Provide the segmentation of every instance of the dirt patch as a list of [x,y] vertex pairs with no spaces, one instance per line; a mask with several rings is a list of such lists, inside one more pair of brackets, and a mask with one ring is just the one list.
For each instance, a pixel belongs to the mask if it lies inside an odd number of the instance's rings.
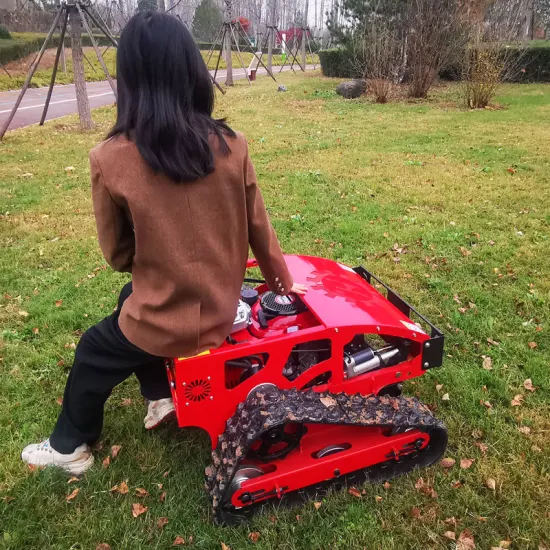
[[[12,76],[22,76],[26,75],[31,65],[36,58],[37,52],[34,52],[24,57],[6,64],[5,66]],[[50,48],[45,51],[37,70],[44,70],[51,69],[54,65],[57,48]],[[95,52],[93,47],[85,47],[83,50],[85,55],[90,56],[95,56]],[[70,48],[65,48],[65,54],[67,62],[72,61],[72,52]],[[59,70],[63,69],[60,61]]]

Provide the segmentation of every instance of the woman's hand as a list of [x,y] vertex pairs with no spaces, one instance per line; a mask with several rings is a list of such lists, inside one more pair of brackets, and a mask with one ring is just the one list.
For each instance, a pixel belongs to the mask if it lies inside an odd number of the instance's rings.
[[305,285],[297,283],[293,283],[292,287],[290,291],[292,293],[299,295],[305,295],[308,289]]

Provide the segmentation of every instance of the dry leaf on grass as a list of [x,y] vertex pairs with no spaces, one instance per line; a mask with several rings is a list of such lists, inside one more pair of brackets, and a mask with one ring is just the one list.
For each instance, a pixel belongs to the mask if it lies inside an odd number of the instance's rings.
[[445,537],[451,540],[456,540],[456,536],[455,532],[451,531],[445,531],[443,535]]
[[520,406],[523,404],[524,400],[524,396],[522,394],[518,394],[514,396],[514,397],[511,401],[511,406]]
[[361,498],[361,494],[359,490],[357,488],[353,487],[352,487],[348,489],[348,493],[353,496],[357,498]]
[[185,544],[185,540],[183,537],[179,536],[178,536],[174,539],[173,546],[178,546],[183,545]]
[[480,403],[488,409],[492,409],[493,408],[492,404],[488,401],[480,401]]
[[136,491],[136,496],[141,498],[149,496],[149,494],[147,490],[143,488],[136,488],[135,493]]
[[105,543],[101,543],[96,546],[96,550],[111,550],[111,548],[109,544]]
[[121,483],[114,486],[110,489],[110,492],[117,492],[120,494],[126,494],[130,491],[126,482],[121,482]]
[[494,491],[496,490],[496,483],[495,479],[491,478],[488,478],[485,482],[486,487]]
[[500,547],[506,550],[510,548],[512,543],[511,542],[510,540],[501,540],[499,544]]
[[111,448],[111,453],[113,458],[116,458],[118,455],[122,447],[121,445],[113,445]]
[[145,513],[148,511],[148,507],[142,505],[142,504],[138,503],[134,503],[133,505],[132,503],[132,514],[134,518],[136,518]]
[[460,463],[460,467],[463,469],[468,469],[471,467],[475,460],[473,459],[461,459]]
[[452,517],[446,518],[444,521],[445,524],[450,525],[456,526],[458,522],[454,516]]
[[221,550],[231,550],[231,548],[225,544],[226,543],[221,542]]
[[456,550],[472,550],[476,548],[473,534],[466,528],[459,536],[456,546]]
[[75,483],[75,482],[79,482],[80,480],[80,479],[76,477],[72,477],[68,480],[68,484]]
[[169,523],[169,521],[167,517],[160,517],[157,521],[157,526],[159,529],[163,529],[165,525]]
[[445,401],[449,401],[450,399],[449,393],[445,393],[442,397],[442,400]]
[[160,496],[159,495],[159,500],[160,502],[164,502],[166,498],[166,494],[167,494],[166,492],[162,492]]
[[322,506],[322,502],[318,501],[317,501],[313,503],[315,509],[318,510]]
[[104,469],[108,467],[110,464],[110,458],[108,455],[102,462],[103,467]]
[[253,543],[257,543],[260,538],[260,533],[256,532],[252,532],[248,534],[249,541],[250,539]]
[[492,370],[492,358],[488,356],[483,356],[483,361],[482,365],[483,369],[488,370]]
[[66,501],[69,502],[71,502],[78,494],[80,490],[81,489],[77,488],[73,490],[71,494],[66,497]]
[[484,444],[486,443],[479,442],[475,442],[475,444],[480,450],[483,455],[484,455],[487,453],[488,449],[488,445]]
[[129,398],[123,398],[121,401],[120,405],[123,406],[130,406],[132,404],[132,400]]
[[533,341],[532,342],[528,342],[530,343],[528,344],[531,349],[533,349],[537,348],[537,343]]
[[383,487],[387,490],[391,488],[391,483],[390,483],[386,481],[383,485]]
[[520,426],[519,428],[518,426],[518,431],[525,435],[529,435],[531,432],[531,428],[527,426]]
[[375,499],[377,503],[379,503],[383,501],[383,497],[377,495],[376,497],[375,495]]
[[443,389],[443,384],[437,384],[436,387],[436,391],[439,391],[437,392],[441,391],[442,387]]
[[63,305],[63,301],[62,299],[55,301],[55,306],[57,307],[61,307],[62,303]]
[[526,379],[523,384],[525,389],[532,392],[536,391],[537,387],[533,386],[532,381],[530,378],[528,379]]
[[441,466],[446,469],[452,468],[455,465],[456,461],[455,459],[448,457],[447,458],[443,458],[440,462]]
[[413,518],[420,518],[421,514],[421,512],[419,508],[415,507],[413,507],[410,513]]

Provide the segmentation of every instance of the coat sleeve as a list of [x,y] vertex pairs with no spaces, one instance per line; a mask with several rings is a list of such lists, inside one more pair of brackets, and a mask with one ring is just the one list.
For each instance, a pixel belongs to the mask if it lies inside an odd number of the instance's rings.
[[258,186],[254,168],[248,153],[247,147],[244,167],[249,244],[270,290],[282,295],[288,294],[293,284],[292,278],[285,261],[278,239],[269,219],[265,206],[262,195]]
[[107,187],[98,161],[92,150],[89,155],[91,170],[91,181],[93,206],[96,222],[99,243],[105,258],[111,267],[117,271],[124,272],[131,272],[133,259],[135,251],[135,241],[133,228],[124,209],[115,203]]

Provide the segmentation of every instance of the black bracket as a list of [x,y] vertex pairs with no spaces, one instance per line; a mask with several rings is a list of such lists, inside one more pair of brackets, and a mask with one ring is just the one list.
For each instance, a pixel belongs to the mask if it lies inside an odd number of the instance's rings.
[[430,328],[430,339],[424,342],[422,352],[422,365],[425,370],[432,368],[441,366],[443,361],[444,349],[444,333],[434,325],[423,315],[419,312],[386,284],[362,266],[353,269],[358,274],[372,286],[372,279],[382,286],[386,291],[386,296],[387,300],[412,321],[411,314],[413,314],[426,323]]

